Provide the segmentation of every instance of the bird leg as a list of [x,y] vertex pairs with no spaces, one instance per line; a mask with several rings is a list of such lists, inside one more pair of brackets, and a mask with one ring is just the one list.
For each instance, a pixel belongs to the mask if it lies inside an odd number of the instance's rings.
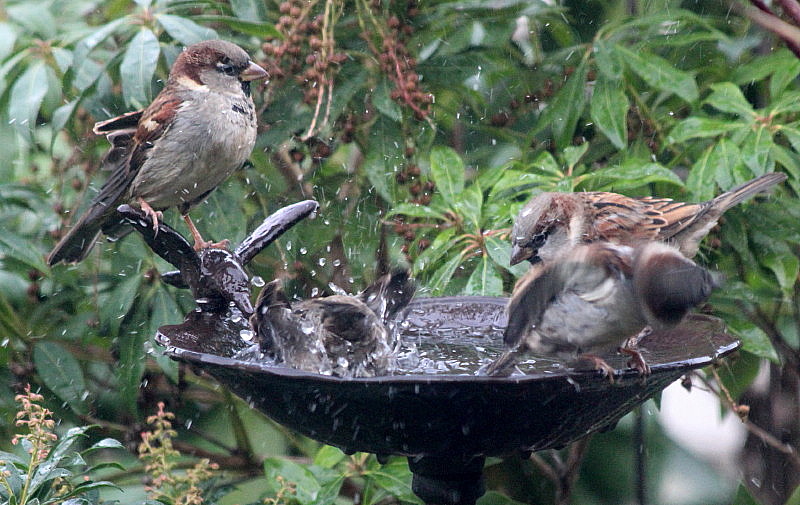
[[189,229],[194,241],[194,245],[193,247],[196,252],[207,248],[228,249],[230,244],[229,240],[225,239],[219,242],[205,241],[200,234],[196,227],[191,220],[188,215],[182,215],[184,220]]
[[163,212],[154,210],[143,198],[139,197],[138,199],[141,209],[145,214],[147,216],[151,218],[153,222],[153,228],[156,233],[158,232],[159,222],[163,216]]
[[599,356],[591,354],[582,354],[577,357],[578,366],[575,366],[576,370],[585,368],[581,365],[587,364],[589,369],[599,370],[603,376],[608,378],[611,384],[615,383],[614,375],[615,369]]
[[651,373],[651,369],[638,349],[638,344],[641,339],[651,334],[653,331],[651,327],[647,326],[638,334],[625,340],[621,347],[617,350],[621,353],[630,356],[630,360],[628,362],[628,366],[635,369],[643,376],[649,376]]

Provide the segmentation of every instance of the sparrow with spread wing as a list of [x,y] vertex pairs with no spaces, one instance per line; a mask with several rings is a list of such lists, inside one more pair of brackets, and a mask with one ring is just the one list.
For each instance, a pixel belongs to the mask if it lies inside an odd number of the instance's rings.
[[383,375],[390,371],[396,347],[391,324],[396,316],[411,300],[416,290],[407,270],[398,269],[381,277],[364,291],[354,296],[336,295],[292,302],[283,293],[280,279],[267,284],[259,294],[254,314],[249,318],[262,352],[285,364],[301,370],[346,377],[363,377]]
[[536,263],[517,283],[507,308],[508,323],[504,333],[504,343],[511,349],[490,366],[487,373],[497,375],[508,372],[518,352],[530,351],[535,354],[576,357],[609,374],[614,371],[596,353],[615,347],[632,357],[633,365],[643,374],[649,373],[649,368],[636,346],[636,337],[647,325],[654,330],[670,328],[678,324],[690,309],[706,300],[716,284],[712,275],[668,244],[651,242],[632,247],[602,242],[577,245],[558,261]]
[[620,244],[633,245],[643,241],[656,240],[673,244],[685,256],[691,259],[697,252],[700,242],[716,224],[725,211],[757,193],[765,190],[785,180],[787,175],[781,173],[768,173],[747,182],[706,202],[696,203],[676,202],[670,199],[653,197],[633,198],[610,192],[540,193],[522,208],[515,220],[512,231],[511,266],[528,259],[531,263],[553,260],[577,244],[604,241]]
[[177,206],[193,236],[195,249],[225,246],[204,241],[188,215],[190,209],[200,203],[232,173],[243,165],[252,152],[256,136],[256,111],[250,92],[250,81],[267,78],[267,71],[251,61],[245,50],[232,43],[219,40],[210,40],[188,46],[175,60],[164,88],[147,108],[97,123],[93,131],[98,134],[106,134],[112,146],[102,163],[111,173],[88,208],[47,257],[48,265],[79,262],[87,256],[101,233],[115,239],[127,232],[116,209],[123,203],[137,203],[152,219],[156,230],[162,210]]

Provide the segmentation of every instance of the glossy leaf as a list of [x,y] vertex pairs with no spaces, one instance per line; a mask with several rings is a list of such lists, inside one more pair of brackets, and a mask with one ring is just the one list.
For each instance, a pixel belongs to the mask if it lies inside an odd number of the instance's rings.
[[296,496],[300,503],[311,503],[316,499],[321,487],[319,482],[311,471],[303,466],[288,460],[275,458],[267,458],[263,464],[266,480],[268,484],[272,489],[273,493],[277,491],[277,477],[281,476],[289,482],[296,485]]
[[583,111],[585,100],[585,92],[587,69],[586,61],[582,61],[578,66],[539,117],[534,131],[538,132],[547,127],[551,129],[554,141],[558,148],[563,148],[571,144],[577,123]]
[[444,147],[436,147],[431,152],[430,157],[431,175],[436,185],[436,189],[442,196],[446,202],[452,205],[459,201],[458,195],[463,191],[465,184],[465,168],[463,162],[456,152],[450,148]]
[[667,139],[668,143],[673,144],[687,141],[691,139],[715,137],[742,128],[742,125],[738,123],[722,120],[692,116],[678,123],[671,131]]
[[761,175],[765,173],[773,171],[774,163],[769,156],[773,143],[771,133],[767,127],[762,126],[749,133],[741,147],[742,159],[747,166],[756,175]]
[[34,346],[33,359],[39,375],[46,386],[75,411],[82,414],[87,412],[86,398],[88,393],[85,382],[83,372],[78,362],[73,355],[56,342],[45,342],[38,343]]
[[26,142],[32,142],[31,133],[36,125],[37,116],[43,100],[48,91],[48,72],[52,72],[43,61],[39,61],[30,65],[14,83],[10,92],[8,111],[9,121]]
[[651,53],[630,50],[617,44],[616,50],[620,52],[629,69],[635,73],[651,86],[662,91],[673,93],[689,103],[695,102],[698,98],[699,92],[694,77],[690,74],[676,68],[671,62]]
[[464,290],[464,295],[497,296],[501,296],[503,292],[502,278],[496,269],[493,262],[487,253],[481,256],[477,266],[473,271],[468,280]]
[[123,93],[126,103],[133,108],[141,108],[147,105],[152,99],[151,83],[156,67],[160,53],[159,43],[153,32],[146,28],[142,28],[130,42],[120,65],[120,76],[122,81]]
[[265,3],[260,0],[231,0],[230,5],[235,15],[240,19],[247,21],[258,22],[266,20],[266,10]]
[[590,109],[591,117],[600,130],[616,148],[623,149],[627,144],[627,127],[626,123],[628,108],[628,101],[620,81],[612,80],[601,74],[595,85],[591,101]]
[[516,277],[520,277],[528,271],[529,267],[529,263],[523,263],[512,266],[510,265],[511,251],[511,244],[510,239],[502,240],[496,236],[487,236],[485,239],[486,248],[490,258],[500,267],[510,272]]
[[[264,38],[272,38],[280,40],[284,38],[284,35],[276,29],[274,23],[266,22],[257,22],[245,20],[234,17],[218,15],[203,15],[196,18],[205,22],[212,22],[221,23],[236,31],[249,35]],[[214,36],[208,38],[216,38],[216,31]]]
[[714,84],[710,87],[714,92],[706,98],[705,102],[720,111],[739,115],[743,120],[754,120],[755,114],[753,108],[744,96],[741,90],[737,85],[727,82]]
[[445,293],[449,283],[455,273],[457,268],[461,265],[463,257],[459,252],[451,257],[448,261],[441,265],[435,272],[430,279],[428,286],[430,287],[432,296],[440,296]]
[[172,38],[187,46],[199,42],[206,40],[219,38],[216,31],[208,27],[202,26],[187,18],[179,16],[167,14],[159,14],[157,17],[158,22]]
[[686,181],[686,186],[690,189],[697,200],[707,200],[711,198],[715,195],[715,188],[714,184],[715,178],[715,172],[718,167],[715,157],[713,146],[706,149],[701,157],[695,162],[690,171]]

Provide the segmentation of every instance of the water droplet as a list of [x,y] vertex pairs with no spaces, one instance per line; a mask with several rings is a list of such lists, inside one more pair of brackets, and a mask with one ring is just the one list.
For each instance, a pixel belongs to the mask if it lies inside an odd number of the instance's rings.
[[254,276],[251,280],[251,284],[254,286],[258,287],[262,287],[266,284],[263,278],[259,276]]
[[311,296],[314,297],[318,296],[319,292],[319,290],[317,287],[313,287],[311,291]]
[[291,251],[292,247],[292,243],[291,241],[287,241],[286,248],[287,251]]
[[324,266],[326,263],[326,259],[324,258],[319,258],[318,262],[319,266]]
[[303,255],[307,254],[307,249],[305,247],[301,247],[299,250],[300,254]]
[[246,329],[241,329],[239,333],[241,338],[246,341],[248,341],[252,340],[255,335],[255,334],[252,330]]

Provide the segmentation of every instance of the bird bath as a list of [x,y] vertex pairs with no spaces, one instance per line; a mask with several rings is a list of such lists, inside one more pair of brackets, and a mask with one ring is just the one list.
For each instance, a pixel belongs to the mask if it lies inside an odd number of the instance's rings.
[[[484,493],[482,473],[485,457],[562,447],[591,433],[612,428],[621,417],[691,370],[708,366],[737,349],[740,343],[726,333],[721,320],[694,314],[673,330],[652,333],[640,342],[653,372],[645,381],[618,356],[609,356],[607,362],[616,369],[614,384],[595,371],[579,371],[564,367],[527,370],[525,374],[505,377],[422,373],[363,378],[341,378],[296,370],[285,366],[237,359],[235,354],[251,345],[240,337],[251,329],[245,317],[238,317],[240,308],[189,312],[182,324],[159,327],[157,338],[171,358],[191,364],[212,376],[259,411],[295,431],[348,452],[363,451],[383,456],[406,455],[413,475],[413,490],[425,503],[471,505]],[[415,339],[421,344],[502,347],[500,329],[505,326],[505,299],[484,297],[417,298],[408,307],[400,338]],[[270,242],[259,238],[264,229],[272,229],[272,239],[300,220],[309,206],[281,216],[277,212],[237,248],[237,258],[251,259],[256,252],[244,244],[258,244],[258,251]],[[164,226],[148,243],[165,259],[181,267],[164,249],[174,231]],[[437,342],[437,334],[448,334],[447,342]],[[197,280],[186,281],[187,286],[198,286]],[[150,233],[145,225],[140,227],[140,233]],[[181,284],[179,276],[173,275],[174,284]]]

